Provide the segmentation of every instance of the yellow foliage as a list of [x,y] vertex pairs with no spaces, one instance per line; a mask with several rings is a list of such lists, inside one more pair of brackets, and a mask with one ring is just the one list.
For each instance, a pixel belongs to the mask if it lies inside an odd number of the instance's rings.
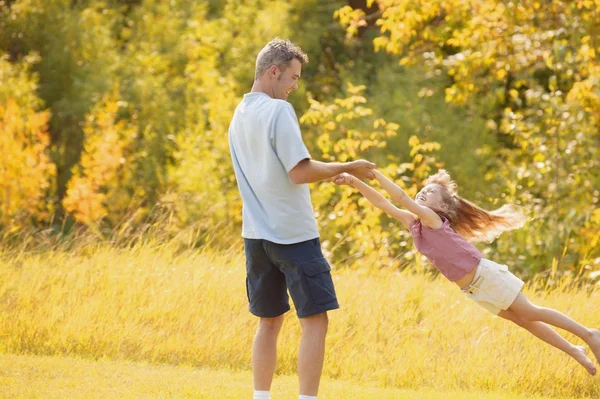
[[22,108],[11,98],[6,104],[0,104],[0,161],[0,226],[9,230],[19,229],[30,224],[32,220],[42,220],[49,217],[53,209],[47,198],[48,192],[51,185],[51,179],[56,173],[54,165],[47,154],[50,139],[47,130],[49,112],[38,112],[28,108]]
[[127,149],[135,133],[135,129],[124,120],[118,121],[119,108],[125,105],[118,100],[117,88],[112,95],[105,95],[103,99],[87,117],[85,127],[84,151],[79,165],[74,168],[73,175],[67,186],[67,192],[63,202],[64,209],[73,214],[76,220],[87,225],[94,226],[105,218],[115,222],[119,221],[123,211],[127,208],[131,200],[131,195],[126,192],[126,187],[123,187],[127,180],[127,175],[131,159],[127,159]]

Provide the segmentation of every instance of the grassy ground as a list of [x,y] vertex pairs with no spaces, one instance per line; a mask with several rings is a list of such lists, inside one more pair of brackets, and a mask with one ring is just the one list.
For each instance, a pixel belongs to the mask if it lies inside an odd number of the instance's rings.
[[[238,392],[232,384],[230,397],[245,397],[249,380],[250,349],[256,321],[247,311],[244,277],[244,260],[239,252],[223,253],[180,251],[174,246],[146,242],[123,250],[98,244],[80,245],[67,251],[57,250],[34,253],[15,253],[0,249],[0,353],[72,357],[195,367],[191,369],[170,369],[190,376],[194,373],[205,375],[203,384],[188,388],[200,395],[214,381],[241,381]],[[323,394],[334,399],[346,386],[400,388],[433,395],[440,392],[509,393],[545,397],[600,397],[599,377],[591,377],[573,360],[510,323],[488,313],[464,297],[456,287],[440,278],[433,279],[418,273],[400,273],[392,271],[334,270],[334,279],[342,308],[331,313],[324,377],[333,383],[323,385]],[[537,304],[558,309],[587,325],[600,327],[600,290],[596,287],[580,290],[573,289],[569,280],[561,280],[548,289],[543,282],[529,282],[524,291]],[[291,311],[286,318],[280,339],[277,374],[295,375],[300,328],[296,318]],[[88,385],[90,392],[103,387],[104,371],[114,376],[120,368],[125,376],[129,367],[101,363],[91,377],[67,378],[64,385]],[[154,388],[156,397],[185,397],[185,391],[168,392],[184,387],[168,385]],[[34,390],[42,389],[34,376],[19,381],[13,374],[14,382]],[[23,377],[43,368],[23,360],[20,373]],[[55,360],[64,363],[58,369],[63,376],[79,366],[69,366],[68,360]],[[295,392],[295,379],[290,379],[284,392],[287,398]],[[209,370],[234,370],[218,378],[220,372]],[[120,397],[129,397],[127,391],[118,390]],[[568,339],[580,343],[575,337],[565,334]],[[53,384],[49,376],[42,384]],[[11,385],[4,376],[4,388]]]
[[[236,399],[252,397],[250,372],[239,372],[227,370],[215,370],[187,367],[149,365],[145,363],[121,362],[105,360],[93,361],[64,357],[45,357],[6,355],[0,355],[0,397],[7,399],[28,398],[63,399],[67,398],[90,399],[120,398],[127,399],[165,399],[169,398],[220,399]],[[375,387],[350,381],[340,381],[324,379],[319,397],[323,399],[361,399],[365,398],[394,399],[542,399],[542,396],[523,395],[516,392],[452,391],[442,392],[430,389],[421,390]],[[275,399],[286,398],[292,399],[297,397],[297,379],[290,376],[276,376],[271,396]]]

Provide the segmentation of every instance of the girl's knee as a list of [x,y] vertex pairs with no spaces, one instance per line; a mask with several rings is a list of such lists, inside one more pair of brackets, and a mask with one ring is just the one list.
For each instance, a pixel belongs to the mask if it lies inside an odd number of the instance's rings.
[[530,305],[525,311],[520,314],[520,317],[526,321],[530,322],[539,321],[542,319],[543,313],[545,309],[539,307],[535,305]]
[[528,323],[526,320],[521,317],[516,313],[512,311],[504,311],[499,315],[508,320],[521,327],[525,327],[526,323]]
[[520,317],[516,317],[512,319],[511,320],[511,321],[520,327],[526,328],[525,327],[530,322]]

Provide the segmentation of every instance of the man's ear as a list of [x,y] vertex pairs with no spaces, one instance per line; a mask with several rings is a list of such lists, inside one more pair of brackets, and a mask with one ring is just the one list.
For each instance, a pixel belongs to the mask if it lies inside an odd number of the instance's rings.
[[279,68],[275,65],[273,65],[269,68],[269,72],[272,77],[276,77],[279,70]]

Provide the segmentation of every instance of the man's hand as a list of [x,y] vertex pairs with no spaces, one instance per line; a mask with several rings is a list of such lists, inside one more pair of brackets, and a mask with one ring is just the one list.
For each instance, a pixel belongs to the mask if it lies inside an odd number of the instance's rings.
[[375,178],[374,170],[376,166],[374,163],[364,160],[357,160],[347,164],[346,171],[347,172],[355,176],[359,179],[364,180],[371,180]]
[[331,178],[330,181],[331,181],[337,185],[352,185],[352,183],[354,178],[353,176],[346,173],[342,173],[338,175]]
[[345,172],[349,173],[360,179],[370,180],[375,178],[374,169],[376,164],[363,160],[359,160],[351,162],[342,163],[338,162],[326,163],[312,160],[307,158],[299,162],[293,169],[288,172],[289,176],[293,183],[298,184],[310,183],[331,178]]

